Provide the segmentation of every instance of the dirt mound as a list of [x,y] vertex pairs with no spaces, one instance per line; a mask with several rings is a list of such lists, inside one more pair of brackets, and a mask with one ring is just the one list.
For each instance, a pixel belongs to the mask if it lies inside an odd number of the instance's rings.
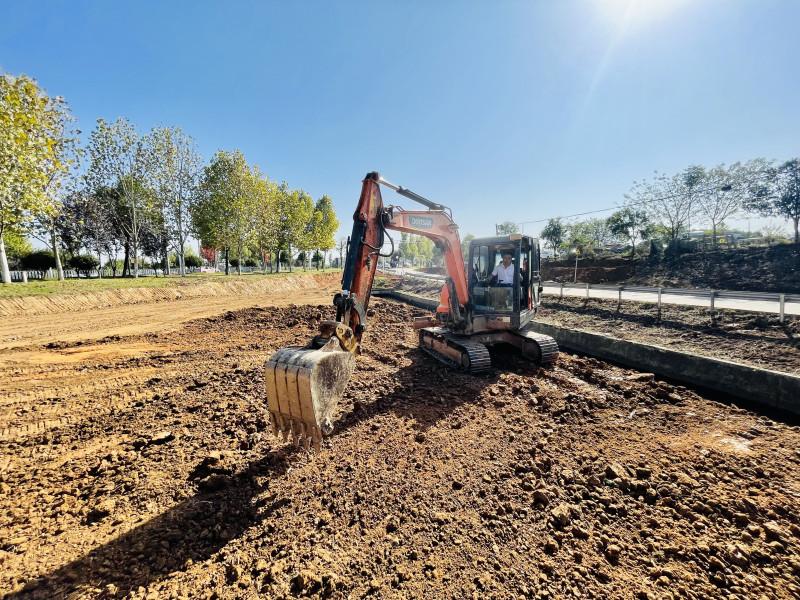
[[800,244],[781,244],[767,248],[751,248],[701,253],[684,254],[674,259],[655,262],[646,261],[640,264],[631,283],[655,286],[774,292],[779,293],[800,293]]
[[[329,306],[248,309],[194,322],[176,332],[106,339],[91,345],[63,344],[39,350],[55,358],[30,363],[11,350],[0,371],[0,561],[0,594],[8,598],[531,598],[637,598],[798,597],[800,565],[800,434],[797,429],[705,398],[653,378],[596,361],[563,355],[554,367],[539,371],[508,353],[494,353],[495,369],[488,377],[452,373],[416,348],[416,334],[408,323],[417,312],[404,305],[374,301],[365,349],[343,401],[336,431],[317,457],[286,445],[269,435],[262,379],[266,358],[279,347],[306,342],[319,320],[332,315]],[[83,361],[59,360],[64,353],[93,349]]]
[[299,274],[292,276],[248,276],[244,278],[232,278],[206,280],[196,280],[186,284],[181,281],[174,287],[150,288],[129,288],[68,295],[35,296],[0,299],[0,317],[25,316],[90,310],[100,308],[144,303],[173,301],[188,298],[233,295],[255,295],[290,290],[316,289],[330,284],[342,276],[338,274]]

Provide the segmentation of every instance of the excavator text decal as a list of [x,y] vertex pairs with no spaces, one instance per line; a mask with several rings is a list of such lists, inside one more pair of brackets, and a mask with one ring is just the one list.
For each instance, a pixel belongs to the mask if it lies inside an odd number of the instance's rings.
[[428,217],[414,216],[409,216],[409,223],[412,227],[430,229],[433,227],[433,219]]

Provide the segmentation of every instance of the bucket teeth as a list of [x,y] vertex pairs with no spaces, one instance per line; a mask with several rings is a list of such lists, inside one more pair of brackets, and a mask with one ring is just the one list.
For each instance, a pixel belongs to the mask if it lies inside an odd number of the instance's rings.
[[336,339],[332,340],[321,349],[285,348],[275,353],[269,360],[266,367],[265,380],[268,406],[273,434],[281,433],[285,442],[291,437],[296,447],[302,441],[305,448],[311,445],[319,452],[324,432],[329,434],[336,406],[355,367],[355,358],[352,353],[341,350]]

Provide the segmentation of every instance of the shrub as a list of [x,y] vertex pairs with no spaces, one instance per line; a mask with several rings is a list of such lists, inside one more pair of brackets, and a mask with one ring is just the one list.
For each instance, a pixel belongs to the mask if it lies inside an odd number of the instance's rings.
[[247,258],[249,259],[245,259],[244,264],[245,267],[256,267],[259,265],[258,264],[255,259],[251,258]]
[[184,263],[187,268],[198,268],[202,266],[202,261],[199,257],[192,255],[184,255]]
[[21,257],[20,262],[21,267],[26,270],[32,270],[45,271],[50,268],[55,268],[56,264],[54,254],[49,251],[41,250],[39,251],[35,251]]
[[83,274],[88,278],[91,271],[99,266],[99,262],[98,259],[90,255],[76,255],[69,259],[69,265],[76,270]]

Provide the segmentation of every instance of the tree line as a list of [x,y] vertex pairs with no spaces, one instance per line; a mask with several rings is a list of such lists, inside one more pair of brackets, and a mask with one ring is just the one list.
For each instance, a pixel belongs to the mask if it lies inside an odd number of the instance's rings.
[[201,241],[203,257],[214,260],[221,250],[228,274],[230,263],[241,269],[246,259],[280,269],[281,260],[289,262],[297,251],[305,268],[309,251],[321,254],[333,249],[338,222],[331,198],[325,195],[316,201],[305,191],[291,189],[286,182],[272,181],[238,151],[219,150],[206,165],[193,138],[179,127],[158,126],[144,133],[122,116],[112,123],[99,118],[84,147],[80,143],[80,133],[63,97],[49,97],[31,77],[0,74],[0,207],[0,273],[4,283],[10,282],[7,246],[17,254],[30,252],[29,235],[48,245],[59,279],[63,279],[62,253],[69,254],[73,265],[85,271],[100,265],[105,255],[115,275],[119,254],[123,254],[122,275],[138,276],[142,256],[154,258],[158,267],[168,270],[171,256],[175,257],[180,274],[186,275],[187,241],[193,236]]
[[636,182],[624,197],[624,204],[607,219],[593,218],[570,223],[561,218],[549,219],[539,236],[555,255],[564,251],[577,250],[583,253],[592,248],[601,248],[613,242],[623,241],[630,244],[634,256],[637,244],[649,240],[660,240],[674,247],[680,237],[699,227],[709,229],[712,246],[716,247],[726,219],[738,217],[779,217],[791,222],[794,230],[794,243],[800,243],[798,228],[800,221],[800,159],[794,158],[780,162],[760,158],[743,163],[738,162],[728,166],[722,164],[712,168],[694,165],[672,175],[656,172],[651,179]]

